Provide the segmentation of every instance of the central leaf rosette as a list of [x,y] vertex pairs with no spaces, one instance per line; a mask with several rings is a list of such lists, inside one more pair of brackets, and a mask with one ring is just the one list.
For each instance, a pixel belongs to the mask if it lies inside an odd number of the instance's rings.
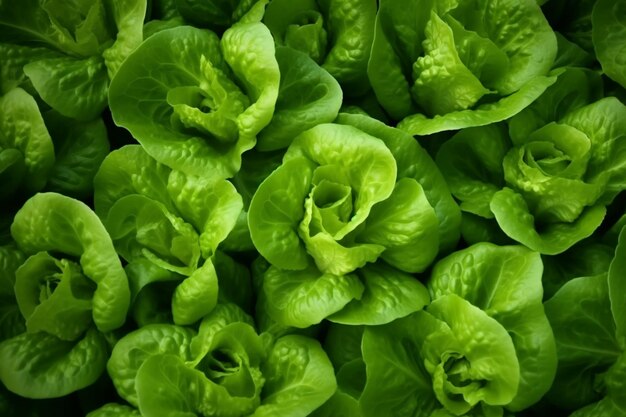
[[[85,203],[57,193],[38,193],[27,201],[17,213],[11,226],[12,237],[26,259],[16,268],[14,285],[11,289],[11,298],[15,298],[24,322],[25,331],[3,341],[0,345],[0,381],[10,391],[27,398],[51,398],[64,396],[94,383],[104,370],[109,347],[105,335],[121,327],[125,323],[130,301],[130,291],[127,276],[117,255],[110,237],[95,213]],[[11,281],[3,266],[2,278]]]
[[[448,204],[445,193],[436,196],[429,187],[429,180],[439,181],[437,172],[425,173],[428,162],[425,152],[412,139],[396,129],[381,125],[368,118],[346,118],[356,124],[321,124],[297,136],[285,154],[281,165],[261,183],[251,201],[248,216],[251,238],[258,251],[271,265],[263,274],[263,288],[270,316],[280,324],[304,328],[326,319],[347,324],[379,324],[388,322],[422,308],[429,301],[424,286],[409,273],[425,271],[438,253],[440,240],[453,238],[454,231],[447,225],[445,233],[438,217],[445,212],[453,217],[456,213]],[[393,149],[415,154],[423,158],[418,166],[405,167],[401,159],[401,170]]]
[[273,0],[268,5],[263,20],[273,35],[276,43],[305,53],[332,75],[342,85],[344,93],[348,96],[357,96],[366,92],[369,88],[366,72],[367,65],[374,36],[374,27],[377,5],[375,0]]
[[591,141],[587,135],[574,127],[564,124],[550,123],[537,130],[522,140],[515,142],[503,160],[504,177],[507,185],[516,190],[523,196],[536,220],[544,222],[574,222],[582,213],[585,208],[593,205],[603,193],[604,184],[584,182],[591,153]]
[[[479,234],[499,235],[501,240],[511,238],[540,253],[552,255],[562,253],[576,243],[592,234],[601,224],[607,211],[607,207],[625,187],[626,170],[622,162],[626,146],[626,106],[614,97],[597,98],[601,85],[601,80],[597,73],[585,69],[569,68],[559,74],[557,81],[536,102],[508,121],[507,125],[493,125],[462,130],[441,146],[437,156],[437,161],[454,195],[460,202],[467,219],[480,227]],[[479,235],[468,229],[464,238],[469,241],[483,240]]]
[[485,125],[510,118],[534,101],[556,78],[546,76],[554,61],[557,50],[556,37],[536,1],[499,2],[491,0],[407,0],[403,1],[381,0],[377,14],[374,39],[367,71],[374,92],[380,104],[392,118],[400,121],[397,127],[415,135],[426,135],[442,131]]
[[257,333],[253,319],[234,304],[218,304],[216,308],[201,321],[198,331],[170,324],[154,324],[142,327],[124,336],[114,347],[108,363],[108,371],[119,395],[139,410],[142,416],[151,417],[171,416],[184,414],[211,417],[230,417],[287,415],[297,417],[307,416],[327,400],[337,387],[332,365],[326,354],[317,341],[300,335],[289,335],[275,339],[268,333]]
[[193,175],[209,175],[225,178],[233,176],[241,167],[241,154],[255,146],[257,134],[270,123],[278,98],[280,74],[273,41],[268,29],[252,17],[246,17],[225,31],[221,39],[213,32],[188,26],[181,26],[161,31],[148,38],[123,63],[111,84],[109,102],[115,123],[128,129],[152,157],[174,169]]
[[[296,138],[284,157],[283,164],[262,183],[252,200],[249,213],[251,236],[259,252],[274,266],[288,270],[304,270],[313,262],[320,272],[336,275],[349,274],[380,257],[393,266],[408,272],[422,271],[436,255],[436,244],[415,254],[417,260],[396,259],[393,253],[408,244],[415,244],[415,234],[424,233],[424,229],[436,228],[437,221],[419,183],[414,179],[406,178],[396,181],[397,169],[394,157],[383,141],[351,126],[331,124],[323,124],[309,130]],[[384,219],[391,207],[414,214],[413,221],[407,213],[405,226],[410,230],[385,230]],[[427,221],[421,224],[417,221],[423,213]]]
[[458,251],[442,259],[433,267],[428,286],[433,301],[426,308],[382,326],[372,326],[365,329],[361,346],[368,378],[359,401],[365,417],[393,417],[401,415],[446,416],[501,416],[527,408],[540,400],[550,388],[556,371],[557,359],[554,337],[542,304],[542,280],[543,266],[539,254],[521,246],[499,246],[483,242]]
[[[126,267],[132,292],[133,309],[135,313],[140,310],[141,300],[149,299],[149,292],[160,285],[175,284],[171,299],[171,313],[174,323],[181,325],[190,324],[198,320],[211,311],[217,302],[218,294],[217,258],[216,253],[220,244],[232,230],[242,209],[242,199],[229,181],[203,176],[194,176],[170,169],[152,158],[138,145],[128,145],[112,152],[103,161],[95,178],[94,205],[110,235],[116,250],[128,263]],[[160,289],[158,293],[163,297],[168,291]]]

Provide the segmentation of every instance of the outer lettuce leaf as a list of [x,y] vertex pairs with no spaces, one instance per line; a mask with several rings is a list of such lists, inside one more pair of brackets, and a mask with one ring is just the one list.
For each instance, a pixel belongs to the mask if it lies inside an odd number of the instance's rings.
[[304,336],[294,335],[287,335],[278,339],[271,349],[261,368],[266,379],[261,406],[254,412],[253,417],[285,416],[304,417],[319,407],[332,395],[336,388],[336,382],[332,366],[326,354],[317,341]]
[[[304,269],[308,263],[306,250],[296,231],[296,227],[304,215],[304,200],[307,195],[315,166],[313,162],[301,158],[285,162],[265,179],[252,198],[248,215],[248,221],[251,237],[258,251],[274,265],[284,269]],[[298,177],[294,177],[293,172],[299,173]]]
[[518,246],[509,246],[499,247],[492,244],[482,243],[454,253],[436,264],[428,284],[433,300],[451,293],[456,294],[474,305],[496,320],[509,332],[519,363],[520,378],[516,396],[507,402],[507,408],[514,411],[523,409],[537,402],[550,388],[556,369],[556,351],[553,334],[543,309],[541,279],[543,268],[539,254]]
[[144,362],[150,357],[163,354],[175,354],[185,360],[191,360],[190,344],[195,332],[191,330],[173,325],[156,324],[143,327],[126,335],[116,343],[107,364],[107,370],[119,395],[134,406],[138,406],[138,399],[135,384],[136,375]]
[[[626,342],[624,336],[624,326],[625,318],[623,306],[623,261],[625,253],[623,242],[626,231],[622,228],[608,272],[589,277],[576,278],[569,281],[546,303],[546,310],[556,336],[559,358],[559,367],[555,384],[550,393],[550,400],[565,407],[572,408],[582,407],[573,414],[575,416],[598,415],[605,413],[612,415],[622,415],[626,407],[623,396],[626,367]],[[571,308],[573,299],[575,308]]]
[[555,81],[554,77],[544,77],[555,59],[557,46],[555,35],[535,1],[505,2],[493,7],[488,1],[472,0],[443,2],[411,0],[399,2],[381,1],[377,17],[372,53],[368,66],[368,75],[374,91],[383,108],[396,120],[402,119],[398,127],[413,135],[424,135],[446,130],[485,125],[510,118],[527,106]]
[[0,53],[4,58],[0,65],[0,89],[2,93],[6,93],[17,87],[23,88],[33,95],[37,95],[36,94],[23,71],[23,66],[32,61],[39,59],[44,59],[63,56],[62,54],[43,47],[33,47],[4,43],[0,43]]
[[595,417],[610,416],[621,417],[626,415],[626,412],[615,403],[610,397],[606,397],[595,403],[589,405],[577,410],[569,416],[572,417]]
[[[322,124],[302,133],[292,142],[283,159],[283,163],[262,182],[251,200],[248,216],[251,238],[260,254],[272,264],[263,280],[263,291],[269,315],[280,324],[301,328],[310,326],[335,313],[331,320],[354,324],[381,324],[406,315],[422,307],[426,302],[421,284],[402,272],[420,272],[426,269],[438,253],[438,236],[444,235],[446,248],[453,245],[458,237],[458,209],[447,192],[443,180],[436,171],[427,171],[435,165],[427,154],[406,135],[363,116],[342,116],[342,122],[364,127],[363,131],[347,124]],[[370,269],[370,263],[383,261],[400,271],[382,266]],[[399,156],[403,177],[397,178],[397,166],[393,151]],[[451,217],[445,221],[445,231],[439,232],[439,218],[445,219],[448,213]],[[415,165],[409,160],[414,154],[423,165]],[[377,283],[376,275],[389,281]],[[436,185],[444,186],[437,191]]]
[[254,327],[254,319],[236,305],[231,303],[226,304],[218,304],[214,310],[210,314],[206,315],[200,323],[197,335],[192,338],[190,346],[192,357],[197,358],[203,356],[209,351],[215,337],[220,331],[230,324],[235,323],[245,323]]
[[316,65],[314,61],[299,51],[284,47],[276,47],[276,57],[280,71],[280,86],[274,114],[270,123],[260,132],[256,149],[263,151],[274,150],[288,147],[292,140],[300,133],[318,124],[331,122],[336,118],[342,102],[343,93],[337,81],[327,71]]
[[381,264],[369,266],[361,269],[357,273],[364,285],[363,293],[360,298],[353,300],[338,312],[328,317],[331,322],[356,325],[375,325],[387,323],[421,309],[428,304],[430,298],[425,287],[420,282],[410,275]]
[[101,57],[95,56],[84,59],[77,59],[73,57],[63,56],[65,57],[44,59],[31,62],[24,66],[24,72],[32,83],[36,91],[46,103],[63,115],[67,117],[85,121],[91,120],[99,116],[107,105],[107,90],[109,81],[104,63]]
[[595,387],[596,375],[605,371],[616,361],[621,352],[615,336],[615,324],[611,313],[606,274],[596,275],[597,276],[576,278],[568,282],[545,304],[546,312],[554,331],[557,344],[559,363],[556,379],[549,395],[550,400],[567,408],[578,408],[601,398]]
[[13,245],[0,246],[0,342],[22,333],[26,330],[24,319],[21,314],[17,302],[14,289],[15,281],[15,272],[25,259],[25,255]]
[[366,75],[366,69],[372,43],[377,3],[371,0],[329,1],[303,0],[290,1],[284,0],[274,0],[269,3],[265,14],[264,20],[278,44],[304,52],[330,73],[341,85],[348,96],[362,95],[369,87]]
[[281,324],[300,328],[304,328],[320,322],[325,318],[341,310],[354,299],[360,299],[365,289],[364,284],[353,274],[340,276],[322,273],[313,266],[300,271],[287,271],[271,266],[263,276],[263,293],[267,300],[266,306],[271,317]]
[[616,337],[623,350],[626,349],[626,304],[624,299],[626,296],[626,279],[623,277],[626,272],[626,228],[623,228],[619,235],[618,242],[615,252],[615,256],[608,270],[608,286],[611,309],[616,328]]
[[605,74],[619,83],[622,87],[626,88],[626,52],[622,40],[626,33],[626,18],[625,16],[626,4],[623,0],[612,1],[608,0],[600,0],[595,2],[591,16],[592,24],[592,37],[594,50]]
[[[434,210],[438,221],[439,235],[439,251],[443,253],[451,250],[456,246],[459,235],[460,213],[458,206],[448,191],[449,187],[439,169],[427,152],[409,135],[397,129],[393,129],[371,118],[353,114],[341,113],[337,120],[338,123],[351,125],[371,135],[383,140],[394,156],[397,166],[397,178],[411,178],[416,180],[422,188],[427,199]],[[432,237],[430,242],[432,246]]]
[[[534,103],[510,120],[508,135],[502,127],[490,126],[462,130],[440,148],[437,160],[463,210],[487,219],[494,218],[504,233],[512,239],[544,254],[559,254],[593,233],[604,219],[606,208],[625,187],[623,156],[626,149],[626,140],[623,135],[626,107],[612,96],[597,100],[601,82],[597,74],[583,69],[571,68],[560,72],[558,81]],[[470,155],[469,160],[458,155]]]
[[589,182],[601,184],[605,186],[604,192],[600,200],[605,204],[609,204],[619,192],[626,188],[626,166],[623,161],[623,156],[626,151],[626,137],[623,133],[626,128],[626,106],[614,97],[607,97],[567,114],[560,122],[571,126],[586,134],[591,143],[589,162],[585,178]]
[[508,149],[511,145],[505,134],[505,126],[497,124],[488,126],[464,129],[442,145],[438,152],[436,161],[444,175],[453,195],[460,199],[460,210],[485,218],[494,218],[488,206],[492,197],[504,184],[502,161]]
[[595,56],[589,53],[577,44],[569,40],[559,32],[555,32],[557,39],[558,46],[557,51],[557,56],[554,63],[553,68],[566,67],[592,67],[595,61]]
[[53,141],[55,150],[55,163],[47,181],[46,190],[61,193],[76,198],[85,198],[93,193],[93,179],[100,165],[108,153],[110,148],[105,125],[101,118],[87,122],[79,122],[66,118],[55,112],[51,111],[44,114],[44,119]]
[[115,123],[128,129],[152,157],[165,164],[188,174],[232,177],[241,167],[241,154],[255,145],[257,134],[270,122],[278,95],[279,83],[279,70],[270,33],[261,23],[238,23],[225,32],[221,41],[211,32],[185,26],[161,31],[150,37],[125,60],[111,83],[109,102]]
[[146,14],[147,2],[140,0],[109,0],[107,7],[107,12],[111,15],[116,27],[116,34],[114,43],[104,51],[103,55],[109,78],[112,79],[124,60],[143,40],[143,22]]
[[[218,276],[213,259],[220,243],[226,238],[235,225],[242,209],[242,202],[233,185],[225,180],[189,175],[170,169],[151,158],[140,146],[130,145],[110,153],[101,166],[95,178],[95,201],[96,211],[103,219],[119,254],[133,266],[132,283],[135,296],[150,283],[160,281],[179,281],[172,296],[173,321],[177,324],[191,324],[210,312],[217,302],[218,294]],[[145,265],[145,261],[152,263],[156,268]],[[142,276],[144,269],[150,270],[146,275]]]
[[[419,317],[428,313],[418,312],[408,317],[397,320],[384,326],[368,327],[365,331],[362,344],[363,358],[366,364],[367,380],[363,394],[359,402],[364,416],[395,416],[400,417],[413,415],[420,409],[426,410],[426,416],[437,408],[437,401],[434,395],[430,376],[424,366],[424,361],[420,354],[422,336],[425,330],[424,326],[420,326]],[[403,343],[398,343],[398,335],[402,335]]]
[[[10,79],[2,81],[4,85],[15,82],[21,85],[26,75],[40,97],[53,108],[67,117],[88,121],[98,116],[107,105],[107,92],[109,80],[121,62],[142,40],[142,25],[146,10],[146,2],[142,0],[121,1],[117,0],[77,1],[70,3],[52,0],[29,0],[18,7],[8,3],[0,6],[0,25],[2,32],[0,43],[6,43],[3,47],[15,52],[16,61],[2,66]],[[26,56],[32,58],[26,62],[22,60]]]
[[110,34],[103,19],[104,15],[103,5],[101,1],[93,2],[79,1],[64,5],[62,2],[52,1],[29,0],[18,7],[14,4],[3,4],[0,23],[3,27],[1,41],[28,42],[36,39],[48,47],[76,56],[87,56],[102,45],[109,38]]
[[27,201],[16,215],[10,231],[21,249],[28,254],[44,251],[52,251],[78,259],[83,274],[97,285],[92,300],[93,320],[100,331],[104,332],[116,329],[124,323],[130,302],[130,292],[126,275],[106,230],[94,212],[82,202],[54,193],[45,193],[36,195]]
[[15,198],[15,194],[31,195],[44,187],[55,160],[54,146],[41,114],[33,97],[20,88],[15,88],[0,98],[0,175],[3,185],[0,200],[7,201]]
[[474,109],[451,112],[441,116],[437,115],[432,118],[427,118],[420,114],[408,116],[398,123],[398,128],[410,134],[423,136],[443,131],[462,129],[475,126],[483,126],[508,119],[515,115],[532,103],[550,86],[556,81],[556,76],[549,77],[539,76],[521,87],[518,91],[494,103],[480,105]]
[[95,382],[105,369],[107,354],[107,344],[103,335],[94,329],[89,329],[83,338],[73,342],[63,341],[45,332],[29,333],[23,333],[5,341],[0,344],[0,358],[3,364],[0,370],[0,379],[7,388],[23,397],[34,398],[49,398],[60,397],[90,385]]
[[594,239],[589,239],[583,241],[557,256],[542,256],[542,260],[544,264],[544,275],[542,280],[544,289],[544,299],[549,299],[567,282],[574,278],[598,275],[607,272],[614,257],[615,251],[615,247],[594,241]]

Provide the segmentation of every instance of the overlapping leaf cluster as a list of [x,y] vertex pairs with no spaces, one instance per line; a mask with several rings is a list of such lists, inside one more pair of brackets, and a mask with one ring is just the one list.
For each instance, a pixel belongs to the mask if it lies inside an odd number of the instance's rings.
[[0,415],[282,417],[626,416],[626,2],[621,0],[25,0],[0,4]]

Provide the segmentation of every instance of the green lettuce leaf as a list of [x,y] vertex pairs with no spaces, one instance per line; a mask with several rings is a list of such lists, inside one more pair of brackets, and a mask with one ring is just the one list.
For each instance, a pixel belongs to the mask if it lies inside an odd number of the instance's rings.
[[156,33],[140,45],[122,64],[111,83],[109,103],[115,123],[129,130],[151,156],[170,167],[188,174],[211,175],[222,178],[231,177],[240,169],[241,154],[255,145],[257,135],[271,120],[279,91],[279,70],[270,33],[262,23],[239,23],[226,31],[220,41],[214,33],[186,26],[173,28]]

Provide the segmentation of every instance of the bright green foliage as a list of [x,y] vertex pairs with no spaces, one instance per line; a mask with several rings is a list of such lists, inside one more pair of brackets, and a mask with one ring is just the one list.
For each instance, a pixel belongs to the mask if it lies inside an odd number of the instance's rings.
[[[308,327],[337,312],[331,319],[342,323],[363,324],[385,323],[421,308],[427,301],[421,285],[405,272],[421,272],[429,266],[438,252],[438,238],[442,234],[447,246],[456,240],[455,219],[450,217],[444,230],[440,232],[439,220],[433,204],[442,212],[458,216],[457,208],[444,188],[427,194],[420,182],[429,183],[430,178],[443,183],[437,171],[427,174],[427,166],[417,168],[403,165],[399,175],[398,167],[391,149],[399,153],[406,149],[426,160],[431,160],[410,137],[365,118],[346,116],[341,124],[322,124],[301,134],[292,142],[283,159],[283,164],[270,174],[259,187],[251,201],[248,217],[251,236],[257,250],[272,264],[263,281],[263,287],[269,302],[270,314],[280,323],[297,327]],[[379,258],[395,268],[372,266]],[[348,125],[353,120],[364,131]]]
[[134,298],[145,287],[154,282],[167,281],[179,281],[171,298],[171,305],[174,322],[178,324],[191,324],[210,312],[217,302],[218,279],[213,259],[219,244],[224,240],[233,228],[242,208],[242,202],[233,185],[227,181],[210,177],[189,175],[170,169],[154,160],[139,145],[129,145],[109,154],[101,166],[95,179],[95,201],[96,211],[103,221],[119,254],[129,263],[127,268]]
[[348,95],[360,95],[369,88],[366,71],[374,34],[374,25],[376,13],[376,2],[372,0],[272,0],[267,7],[264,20],[278,44],[304,52],[325,69],[342,85]]
[[33,97],[20,88],[15,88],[0,98],[0,182],[2,186],[0,193],[0,202],[6,203],[20,194],[32,195],[43,188],[53,166],[55,158],[54,146],[41,114]]
[[321,123],[330,123],[336,118],[342,102],[342,91],[337,81],[325,70],[321,68],[310,58],[303,53],[293,49],[279,46],[276,49],[276,57],[280,70],[281,77],[278,96],[274,114],[270,123],[260,132],[256,149],[264,151],[286,148],[298,134]]
[[0,195],[0,201],[4,204],[22,202],[36,192],[42,190],[58,192],[73,197],[86,197],[93,192],[92,180],[98,167],[110,149],[105,126],[101,119],[83,122],[67,118],[52,110],[41,112],[35,99],[21,88],[15,88],[0,98],[0,180],[3,185]]
[[596,74],[580,69],[570,69],[560,75],[556,84],[551,87],[534,103],[509,121],[508,134],[505,126],[494,125],[463,130],[442,146],[436,159],[454,194],[461,202],[462,210],[487,219],[495,218],[500,228],[510,237],[534,250],[547,254],[559,254],[577,242],[592,234],[604,218],[605,208],[626,185],[626,172],[622,160],[626,147],[626,106],[611,96],[595,101],[599,84]]
[[550,387],[556,367],[556,354],[553,335],[542,305],[541,277],[542,267],[539,255],[522,247],[510,246],[501,247],[484,243],[454,253],[435,265],[428,286],[433,300],[425,309],[384,326],[365,328],[362,347],[367,371],[367,380],[360,402],[364,415],[378,416],[439,415],[481,415],[501,415],[503,406],[512,411],[521,410],[538,401]]
[[137,48],[122,65],[112,83],[109,98],[115,123],[128,129],[155,159],[175,169],[194,175],[211,175],[224,178],[233,176],[240,168],[241,154],[255,145],[257,135],[271,120],[278,95],[280,77],[271,35],[265,26],[257,22],[237,24],[225,32],[221,40],[212,32],[185,26],[162,31],[150,37]]
[[[102,332],[112,331],[122,326],[126,318],[130,300],[128,281],[110,238],[96,214],[85,204],[60,194],[47,193],[36,195],[27,201],[17,214],[11,227],[13,238],[22,252],[5,246],[2,251],[2,275],[8,275],[3,282],[2,293],[7,302],[4,313],[9,321],[3,323],[3,341],[0,345],[0,358],[4,364],[0,373],[0,379],[10,391],[29,398],[50,398],[63,396],[94,383],[104,370],[107,356],[107,342]],[[16,318],[12,308],[16,303],[22,317]]]
[[[20,248],[29,258],[16,273],[16,280],[24,280],[24,284],[19,286],[20,292],[16,294],[23,314],[45,306],[49,302],[54,302],[57,296],[54,291],[60,281],[69,280],[69,288],[64,289],[62,295],[75,299],[79,304],[82,299],[90,300],[93,321],[99,330],[104,332],[116,329],[124,323],[130,300],[130,294],[127,278],[107,232],[95,213],[86,205],[76,200],[54,193],[45,193],[36,195],[27,201],[17,214],[11,228],[13,237]],[[49,314],[42,319],[55,320]],[[37,284],[31,282],[27,280],[38,280]],[[81,306],[75,311],[80,314]],[[56,313],[63,314],[63,310]]]
[[284,336],[275,340],[268,334],[257,334],[252,324],[252,319],[233,304],[221,304],[201,321],[199,332],[172,325],[151,325],[130,333],[116,344],[108,364],[109,372],[120,395],[132,404],[138,406],[142,416],[172,416],[184,413],[203,416],[306,416],[329,398],[335,390],[336,385],[331,363],[318,342],[303,336]]
[[85,333],[84,337],[74,341],[65,341],[45,332],[23,333],[5,341],[0,344],[0,360],[4,364],[0,370],[0,379],[7,388],[23,397],[39,399],[44,398],[60,397],[88,386],[96,381],[104,370],[107,358],[107,344],[102,334],[92,328]]
[[626,417],[626,0],[0,0],[0,417]]
[[122,61],[142,40],[142,25],[146,10],[146,0],[78,0],[69,2],[58,0],[28,0],[20,3],[4,2],[0,5],[0,48],[11,57],[0,64],[2,68],[2,87],[6,90],[22,84],[28,79],[38,95],[49,105],[63,115],[81,120],[90,120],[98,116],[107,105],[107,92],[109,80],[117,71]]
[[374,40],[368,65],[368,76],[379,102],[391,117],[401,121],[398,127],[414,135],[425,135],[441,131],[490,124],[513,116],[534,101],[555,79],[546,75],[556,56],[557,45],[555,36],[535,0],[497,2],[486,0],[435,1],[430,0],[382,0],[377,15]]
[[554,331],[557,344],[559,364],[555,382],[550,392],[550,400],[568,409],[579,409],[571,416],[579,417],[601,415],[622,416],[626,415],[626,403],[623,395],[626,378],[626,330],[625,289],[626,229],[622,229],[612,262],[606,271],[597,275],[575,278],[566,283],[545,305],[547,314]]

